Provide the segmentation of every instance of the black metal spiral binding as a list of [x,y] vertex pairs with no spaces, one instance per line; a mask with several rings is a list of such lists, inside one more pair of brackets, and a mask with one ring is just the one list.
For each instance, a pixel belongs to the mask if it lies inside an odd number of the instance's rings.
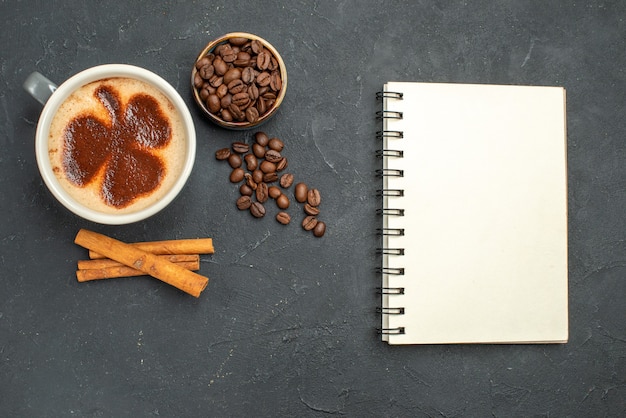
[[404,287],[380,287],[376,289],[379,294],[394,295],[403,295],[405,290]]
[[387,308],[379,307],[375,310],[379,313],[389,315],[403,315],[405,312],[405,308]]
[[405,334],[405,327],[398,327],[394,328],[378,328],[377,330],[378,334],[387,335],[400,335]]
[[404,209],[386,208],[380,208],[378,209],[377,210],[377,215],[392,216],[404,216]]
[[403,256],[404,254],[404,249],[402,248],[378,248],[377,250],[377,254],[382,255],[394,255]]
[[389,98],[398,99],[403,99],[403,93],[399,92],[384,91],[380,91],[376,93],[376,98],[379,99]]
[[404,196],[404,190],[400,189],[381,189],[377,191],[377,195],[378,197],[387,196],[391,196],[400,197]]
[[376,135],[377,139],[388,138],[393,138],[402,139],[404,135],[403,131],[383,130],[379,131],[377,131]]
[[[403,150],[390,149],[386,148],[390,143],[404,138],[404,133],[400,131],[383,129],[376,133],[377,139],[384,140],[385,148],[376,151],[376,156],[381,159],[396,158],[404,158]],[[404,216],[404,208],[386,208],[386,199],[382,208],[377,209],[377,215],[382,216]],[[404,268],[382,266],[376,270],[383,276],[403,276],[405,272]],[[376,174],[380,177],[404,177],[404,170],[389,168],[376,169]],[[382,188],[376,192],[379,197],[404,197],[404,189]],[[404,248],[388,248],[384,246],[377,249],[377,253],[385,257],[392,256],[404,256]],[[405,307],[377,307],[377,313],[383,315],[404,315]],[[380,287],[376,289],[380,295],[404,295],[405,287]],[[403,112],[383,110],[376,113],[377,117],[383,119],[403,119]],[[381,91],[376,94],[377,99],[403,100],[403,93],[397,92]],[[384,227],[378,229],[378,233],[384,236],[404,236],[404,228],[390,228]],[[377,328],[377,332],[382,335],[400,335],[405,333],[405,327],[390,327],[388,328]]]
[[383,150],[377,150],[375,155],[379,158],[385,158],[392,157],[403,158],[404,155],[402,150],[381,149]]
[[390,275],[404,275],[404,268],[403,268],[381,267],[376,270],[380,273]]
[[377,169],[376,172],[377,176],[386,176],[401,177],[405,176],[403,170],[393,169]]
[[378,111],[376,114],[378,118],[399,119],[403,119],[403,112],[395,111],[390,111],[384,110],[382,111]]
[[404,229],[402,228],[378,228],[377,231],[379,235],[386,236],[404,236]]

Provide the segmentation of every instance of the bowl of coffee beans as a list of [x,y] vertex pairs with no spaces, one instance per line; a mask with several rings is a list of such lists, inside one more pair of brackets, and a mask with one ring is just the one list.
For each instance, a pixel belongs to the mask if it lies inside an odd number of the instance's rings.
[[287,85],[287,73],[283,60],[275,48],[267,41],[255,35],[242,32],[234,32],[222,36],[208,43],[198,56],[192,70],[191,81],[194,98],[202,111],[216,124],[229,129],[246,129],[260,126],[277,112],[285,96]]

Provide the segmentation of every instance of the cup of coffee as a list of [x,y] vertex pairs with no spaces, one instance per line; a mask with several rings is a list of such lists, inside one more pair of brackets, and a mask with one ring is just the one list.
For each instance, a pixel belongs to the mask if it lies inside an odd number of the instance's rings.
[[39,73],[32,73],[24,83],[24,88],[44,106],[36,128],[35,149],[37,163],[43,180],[56,199],[73,213],[85,219],[102,224],[118,225],[132,223],[148,218],[163,209],[179,194],[191,173],[195,159],[196,147],[195,128],[187,106],[174,88],[161,77],[143,68],[122,64],[106,64],[87,69],[71,77],[58,86]]

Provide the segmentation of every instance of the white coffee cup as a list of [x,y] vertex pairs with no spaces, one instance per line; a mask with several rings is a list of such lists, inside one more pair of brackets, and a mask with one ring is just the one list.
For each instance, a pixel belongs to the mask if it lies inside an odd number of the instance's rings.
[[[151,71],[135,66],[123,64],[106,64],[86,69],[71,77],[58,86],[36,71],[28,77],[24,83],[24,88],[37,100],[44,105],[37,125],[35,141],[35,151],[38,167],[45,184],[58,201],[73,213],[85,219],[102,224],[118,225],[127,224],[143,220],[159,212],[172,202],[183,188],[193,168],[196,150],[196,137],[194,124],[186,104],[175,89],[165,80]],[[82,86],[95,81],[114,77],[133,78],[150,84],[162,92],[178,111],[182,120],[186,135],[186,152],[181,172],[171,187],[162,198],[147,207],[131,213],[106,213],[89,208],[75,200],[63,187],[55,175],[49,156],[48,138],[52,121],[61,104],[74,92]]]

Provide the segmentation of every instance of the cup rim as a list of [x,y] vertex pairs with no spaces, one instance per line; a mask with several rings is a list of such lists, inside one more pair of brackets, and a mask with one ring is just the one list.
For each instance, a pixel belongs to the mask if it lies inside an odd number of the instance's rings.
[[[241,130],[257,128],[275,115],[282,103],[286,95],[288,80],[286,67],[283,59],[276,48],[269,42],[265,39],[257,35],[245,32],[230,32],[216,38],[209,42],[200,52],[194,62],[191,73],[191,88],[195,101],[200,108],[203,114],[207,116],[211,121],[225,128],[236,130]],[[273,107],[254,123],[233,121],[228,122],[218,117],[210,112],[203,101],[200,97],[198,90],[194,85],[194,80],[197,70],[195,63],[214,49],[220,44],[237,37],[241,37],[262,42],[272,53],[278,62],[282,81],[282,87],[280,92]]]
[[[115,225],[120,225],[138,222],[156,214],[167,206],[176,198],[186,183],[191,173],[195,161],[196,147],[196,136],[195,127],[189,109],[180,95],[170,83],[155,73],[142,67],[126,64],[103,64],[82,70],[60,84],[45,104],[38,121],[35,139],[35,151],[38,168],[46,186],[58,201],[71,212],[87,220],[102,224]],[[48,134],[51,123],[56,111],[69,95],[84,85],[100,79],[115,77],[124,77],[133,78],[147,82],[160,90],[174,105],[182,118],[186,133],[186,155],[182,171],[172,186],[163,197],[149,206],[134,212],[122,214],[106,213],[89,208],[81,204],[69,195],[58,180],[52,170],[52,166],[48,154]]]

